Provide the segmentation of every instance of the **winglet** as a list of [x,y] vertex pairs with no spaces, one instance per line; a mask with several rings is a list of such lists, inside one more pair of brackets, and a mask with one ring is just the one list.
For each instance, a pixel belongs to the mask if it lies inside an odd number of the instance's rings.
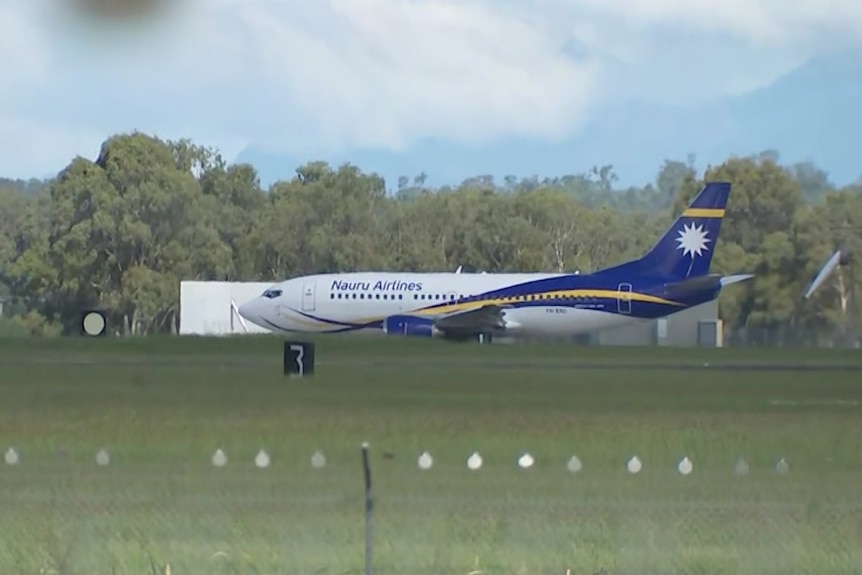
[[841,251],[837,250],[823,267],[812,282],[804,295],[804,299],[808,300],[811,296],[834,270],[839,264],[841,260]]

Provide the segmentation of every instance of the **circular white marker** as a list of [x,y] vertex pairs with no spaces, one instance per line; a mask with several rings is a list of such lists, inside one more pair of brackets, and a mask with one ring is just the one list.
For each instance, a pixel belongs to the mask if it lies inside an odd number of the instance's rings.
[[110,457],[108,452],[104,449],[100,449],[96,455],[96,461],[97,465],[101,466],[105,466],[109,465],[110,461]]
[[95,336],[101,333],[104,329],[106,324],[105,319],[99,312],[89,312],[83,319],[83,327],[86,333],[91,336]]
[[788,473],[790,468],[788,462],[782,457],[777,463],[775,468],[777,473],[784,475]]
[[467,459],[467,465],[470,470],[477,470],[482,467],[483,460],[480,454],[475,452]]
[[318,469],[324,467],[326,464],[326,457],[319,449],[312,454],[310,461],[312,467]]
[[750,468],[748,462],[743,458],[739,458],[735,464],[734,471],[736,475],[744,475],[748,473]]
[[259,468],[267,468],[270,463],[270,457],[265,450],[261,449],[256,456],[254,461],[255,465]]
[[535,461],[532,455],[528,453],[524,453],[518,460],[518,465],[523,469],[529,468],[533,465]]
[[227,457],[222,449],[217,449],[217,450],[212,457],[212,464],[217,467],[224,467],[227,463]]
[[567,468],[569,472],[574,473],[578,473],[582,468],[582,464],[579,458],[574,454],[569,460],[567,464]]
[[642,469],[642,464],[640,460],[637,456],[633,456],[627,463],[627,469],[631,474],[635,474],[639,473]]
[[19,456],[15,449],[10,447],[5,454],[5,462],[9,465],[16,465],[19,461]]
[[429,452],[425,451],[419,456],[418,461],[418,467],[423,470],[429,470],[433,465],[433,459]]
[[689,475],[693,470],[693,464],[688,457],[684,457],[678,464],[678,471],[683,475]]

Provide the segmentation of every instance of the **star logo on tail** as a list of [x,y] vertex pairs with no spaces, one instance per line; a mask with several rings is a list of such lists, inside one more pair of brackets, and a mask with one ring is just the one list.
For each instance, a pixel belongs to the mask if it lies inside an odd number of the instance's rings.
[[683,255],[690,255],[692,258],[703,255],[703,252],[708,250],[707,243],[711,242],[706,231],[704,230],[702,225],[698,225],[692,224],[683,226],[679,233],[679,237],[675,240],[680,244],[676,247],[683,252]]

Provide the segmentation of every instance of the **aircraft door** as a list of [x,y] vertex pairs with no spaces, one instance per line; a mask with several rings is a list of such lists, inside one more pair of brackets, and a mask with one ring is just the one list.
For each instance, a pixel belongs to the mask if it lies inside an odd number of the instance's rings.
[[631,299],[632,285],[629,283],[621,283],[618,287],[618,312],[622,314],[631,314]]
[[301,307],[303,311],[315,311],[315,281],[305,281],[303,285]]

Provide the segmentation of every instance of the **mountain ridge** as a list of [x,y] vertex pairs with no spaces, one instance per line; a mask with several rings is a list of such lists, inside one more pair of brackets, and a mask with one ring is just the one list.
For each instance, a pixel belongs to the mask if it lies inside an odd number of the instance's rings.
[[384,176],[388,187],[394,187],[398,177],[426,173],[428,185],[455,185],[472,176],[490,174],[501,180],[506,175],[546,177],[588,172],[592,166],[612,164],[622,186],[641,186],[654,181],[664,159],[683,160],[693,153],[698,170],[721,163],[731,156],[745,156],[775,149],[783,163],[812,162],[827,173],[831,182],[840,186],[852,184],[862,177],[862,118],[862,55],[852,52],[840,52],[815,57],[766,86],[697,107],[668,107],[631,100],[605,109],[586,124],[578,135],[555,144],[522,138],[508,138],[479,149],[432,139],[422,140],[404,152],[356,149],[323,157],[295,157],[265,152],[250,146],[241,152],[236,161],[254,164],[264,185],[293,177],[297,166],[318,159],[334,164],[351,163]]

